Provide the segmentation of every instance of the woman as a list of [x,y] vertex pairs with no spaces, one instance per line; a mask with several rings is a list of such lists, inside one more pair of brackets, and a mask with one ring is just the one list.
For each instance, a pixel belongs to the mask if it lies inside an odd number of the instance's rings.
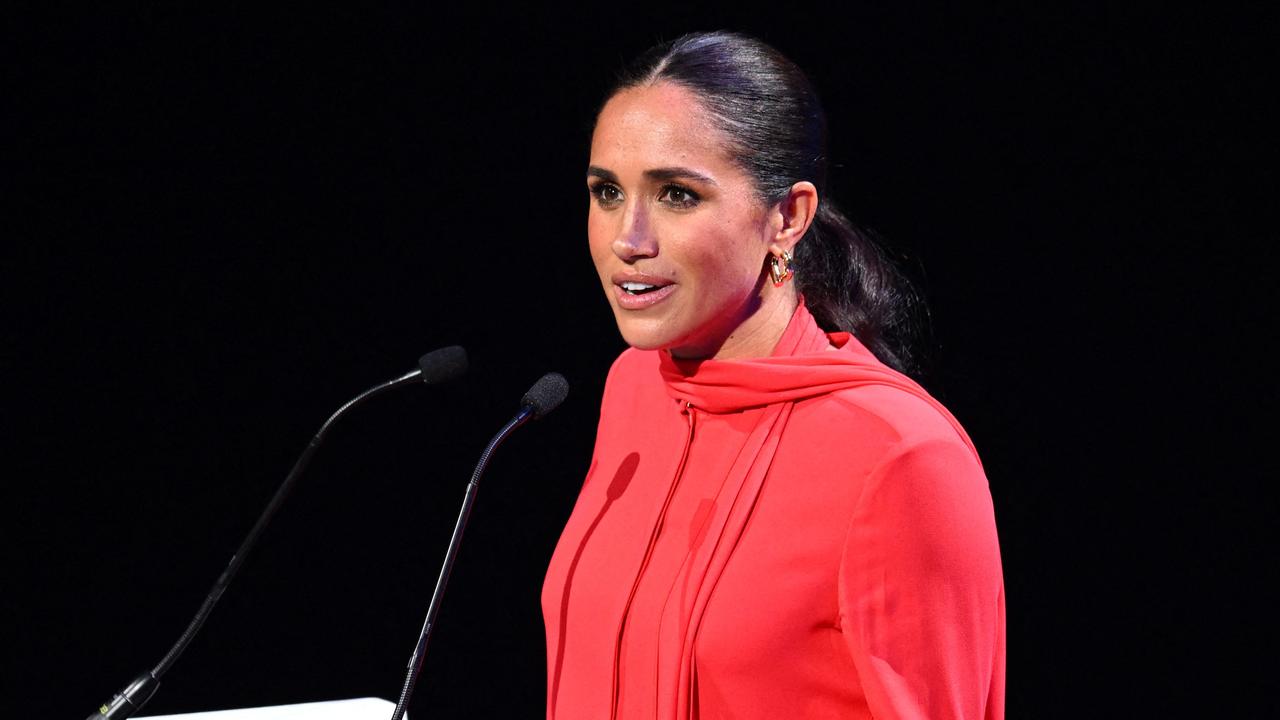
[[625,74],[597,116],[588,171],[590,249],[621,334],[630,346],[609,371],[591,468],[549,567],[542,596],[548,646],[548,718],[998,718],[1003,716],[1005,601],[990,494],[976,452],[956,420],[903,373],[907,356],[893,337],[907,296],[891,270],[823,195],[826,165],[823,115],[809,83],[795,66],[764,43],[732,33],[694,34],[649,51]]

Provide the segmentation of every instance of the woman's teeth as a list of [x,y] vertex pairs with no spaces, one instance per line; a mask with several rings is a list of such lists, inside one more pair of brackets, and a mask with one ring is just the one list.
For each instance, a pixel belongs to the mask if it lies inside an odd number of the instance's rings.
[[620,285],[627,293],[634,295],[642,294],[650,291],[656,289],[657,286],[640,283],[630,282],[625,282]]

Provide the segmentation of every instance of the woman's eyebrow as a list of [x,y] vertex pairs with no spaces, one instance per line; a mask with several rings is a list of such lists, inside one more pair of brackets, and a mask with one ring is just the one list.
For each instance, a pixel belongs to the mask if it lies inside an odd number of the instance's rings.
[[682,167],[666,167],[647,170],[643,174],[651,180],[662,181],[684,179],[693,180],[714,186],[718,185],[715,180],[708,176],[691,169]]
[[[643,174],[649,179],[655,181],[665,181],[683,179],[698,181],[713,186],[718,186],[714,179],[706,175],[685,167],[664,167],[647,170]],[[593,165],[588,167],[587,172],[588,177],[597,177],[609,182],[615,183],[619,182],[616,174],[609,170]]]
[[609,182],[617,183],[619,178],[611,171],[593,165],[588,167],[587,172],[588,177],[597,177]]

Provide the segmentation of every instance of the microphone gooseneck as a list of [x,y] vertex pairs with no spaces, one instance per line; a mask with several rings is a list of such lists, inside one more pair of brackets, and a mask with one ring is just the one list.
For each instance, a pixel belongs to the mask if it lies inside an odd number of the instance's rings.
[[408,664],[408,671],[391,720],[402,720],[422,667],[430,637],[475,499],[479,480],[485,470],[494,451],[508,436],[531,419],[540,419],[558,407],[568,395],[568,384],[562,375],[552,372],[539,379],[522,398],[520,411],[500,429],[485,447],[468,483],[461,508],[417,643]]
[[332,425],[350,409],[373,397],[402,386],[415,383],[436,384],[461,376],[467,369],[466,353],[460,346],[451,346],[427,353],[418,360],[419,367],[399,377],[367,389],[340,407],[321,425],[238,548],[180,637],[153,669],[143,672],[85,720],[121,720],[129,717],[142,708],[158,688],[160,679],[177,660],[203,625],[265,529],[289,495],[298,478],[306,468]]

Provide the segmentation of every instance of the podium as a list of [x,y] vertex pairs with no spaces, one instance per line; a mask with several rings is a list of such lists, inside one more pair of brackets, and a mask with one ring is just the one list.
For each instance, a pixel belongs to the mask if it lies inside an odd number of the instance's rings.
[[[389,720],[395,708],[394,703],[378,698],[358,698],[353,699],[262,707],[158,716],[140,716],[137,720]],[[403,717],[408,720],[408,713]]]

